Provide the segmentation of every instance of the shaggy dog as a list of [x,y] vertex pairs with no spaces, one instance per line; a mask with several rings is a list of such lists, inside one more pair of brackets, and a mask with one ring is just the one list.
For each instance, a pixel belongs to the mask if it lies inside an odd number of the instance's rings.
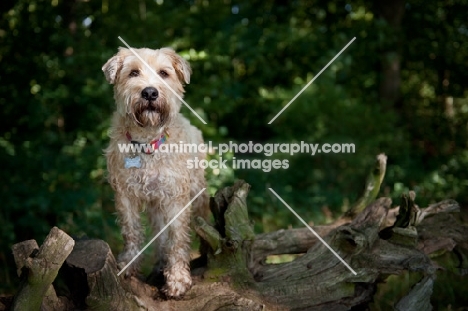
[[[115,192],[115,202],[124,241],[124,248],[117,260],[120,268],[125,267],[140,251],[144,237],[140,217],[141,211],[146,210],[153,230],[156,234],[168,223],[205,187],[204,169],[188,169],[187,161],[195,158],[204,159],[206,155],[200,152],[163,152],[157,149],[163,144],[203,144],[201,132],[193,126],[179,112],[184,91],[183,84],[190,82],[191,69],[188,62],[168,47],[155,50],[145,48],[132,50],[120,48],[118,53],[107,61],[102,69],[108,82],[114,85],[114,95],[116,110],[113,116],[109,147],[105,150],[110,183]],[[189,266],[190,256],[190,221],[192,216],[200,216],[207,218],[208,198],[205,191],[192,204],[191,209],[183,212],[157,239],[157,262],[162,267],[165,280],[164,291],[168,297],[181,297],[191,286],[191,278]],[[136,273],[140,256],[124,271],[127,276]],[[126,149],[121,147],[144,147],[138,152],[138,148]]]

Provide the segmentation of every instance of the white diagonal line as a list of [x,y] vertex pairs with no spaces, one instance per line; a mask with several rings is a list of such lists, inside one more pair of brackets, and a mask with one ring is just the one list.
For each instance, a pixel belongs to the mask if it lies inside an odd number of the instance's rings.
[[281,111],[273,118],[272,118],[268,124],[270,124],[282,113],[298,98],[305,90],[311,84],[317,79],[320,75],[336,58],[340,56],[340,55],[356,38],[355,36],[335,57],[308,83],[297,93]]
[[322,239],[305,221],[287,204],[272,188],[267,188],[291,211],[311,232],[335,255],[354,275],[358,275],[357,274],[340,256]]
[[180,101],[182,101],[188,109],[200,119],[203,123],[203,124],[207,124],[200,116],[200,115],[195,112],[182,98],[182,97],[177,94],[153,69],[126,43],[119,35],[119,39],[140,61],[142,61],[145,66],[156,76],[164,83],[164,85],[168,87]]
[[203,188],[182,210],[178,212],[168,224],[162,228],[158,234],[149,242],[136,254],[133,258],[117,275],[120,276],[120,274],[126,270],[133,262],[138,257],[143,253],[148,246],[152,243],[174,222],[191,204],[206,188]]

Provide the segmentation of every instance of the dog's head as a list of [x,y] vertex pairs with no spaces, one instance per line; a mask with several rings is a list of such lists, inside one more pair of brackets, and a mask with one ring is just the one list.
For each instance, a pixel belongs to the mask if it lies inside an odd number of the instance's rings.
[[182,98],[184,91],[183,85],[189,83],[191,71],[188,62],[169,48],[163,48],[155,50],[145,48],[132,50],[140,57],[137,57],[130,49],[120,48],[118,53],[107,61],[102,68],[108,82],[115,85],[114,92],[118,112],[123,116],[131,117],[138,126],[145,127],[164,127],[180,110],[181,103],[175,93]]

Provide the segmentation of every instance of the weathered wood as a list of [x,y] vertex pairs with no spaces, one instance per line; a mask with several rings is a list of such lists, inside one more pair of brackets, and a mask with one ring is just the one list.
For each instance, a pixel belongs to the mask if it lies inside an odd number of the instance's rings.
[[419,310],[432,311],[432,306],[430,303],[430,299],[433,290],[434,276],[426,276],[419,282],[413,287],[409,294],[405,296],[396,304],[395,309],[396,311]]
[[[297,254],[304,253],[319,241],[307,228],[299,228],[301,229],[280,230],[275,232],[260,234],[255,237],[252,248],[252,258],[255,258],[249,263],[249,267],[255,276],[258,265],[262,265],[267,257],[271,255],[286,254]],[[372,202],[376,199],[378,194],[386,172],[387,156],[384,154],[379,154],[376,158],[374,166],[369,173],[362,196],[352,206],[345,214],[329,225],[312,227],[317,234],[322,237],[327,235],[338,227],[349,223]],[[381,227],[386,227],[383,223]]]
[[[317,243],[310,231],[297,229],[285,230],[257,236],[251,246],[249,266],[257,282],[255,287],[267,301],[285,309],[332,310],[347,310],[352,306],[365,304],[371,301],[378,280],[387,274],[398,274],[406,270],[413,271],[424,271],[429,274],[433,274],[436,268],[428,257],[416,249],[412,242],[413,249],[391,241],[382,240],[379,233],[387,221],[388,214],[391,210],[391,200],[387,198],[380,198],[356,215],[350,223],[323,227],[315,227],[317,231],[326,232],[324,240],[359,273],[355,277],[323,244]],[[314,245],[302,256],[290,263],[271,265],[265,264],[264,258],[266,254],[292,253],[296,251],[305,250],[307,245]],[[213,199],[219,202],[229,202],[229,194],[234,191],[227,191],[219,194],[223,196]],[[416,219],[417,208],[412,211],[412,219]],[[414,203],[414,194],[409,194],[409,200]],[[417,234],[412,221],[411,229]],[[223,223],[219,219],[216,223]]]
[[277,310],[283,310],[277,307],[261,301],[258,296],[247,291],[238,291],[233,289],[232,285],[228,282],[198,282],[180,301],[170,300],[157,302],[157,310],[182,310],[193,311],[197,310],[202,311],[216,311],[220,310],[239,311],[254,311]]
[[[136,277],[118,277],[116,263],[108,245],[100,240],[78,240],[72,252],[68,257],[61,273],[67,282],[73,303],[69,307],[63,299],[62,309],[123,310],[343,310],[365,308],[372,300],[378,284],[389,275],[415,270],[426,276],[411,291],[396,304],[397,310],[429,310],[431,293],[436,271],[439,267],[428,257],[452,251],[460,258],[460,274],[467,274],[468,267],[468,226],[463,226],[447,213],[460,210],[458,204],[452,200],[443,201],[424,208],[417,207],[414,192],[403,196],[400,206],[394,208],[390,199],[376,197],[385,172],[386,156],[379,155],[376,166],[370,175],[363,195],[352,208],[335,222],[326,226],[311,227],[357,274],[352,273],[339,259],[306,228],[285,230],[255,235],[248,216],[246,199],[250,186],[246,183],[238,180],[233,186],[219,190],[211,200],[210,205],[215,221],[214,226],[199,218],[195,219],[194,228],[207,245],[207,265],[194,276],[194,286],[179,300],[167,300],[156,287],[151,286]],[[32,240],[14,247],[15,260],[20,271],[32,271],[29,266],[37,246]],[[36,289],[30,294],[46,296],[42,305],[43,309],[64,298],[56,296],[53,287],[49,285],[47,295]],[[267,255],[299,254],[293,261],[279,264],[266,264]]]
[[369,174],[364,191],[362,195],[352,207],[345,213],[344,217],[352,219],[372,202],[377,197],[386,172],[387,156],[384,154],[378,154],[375,165],[373,169]]
[[[205,229],[201,237],[209,235],[208,243],[218,245],[213,251],[208,253],[208,268],[204,275],[205,278],[214,281],[222,281],[228,278],[233,285],[239,288],[254,288],[255,284],[254,280],[248,268],[248,262],[250,254],[251,242],[254,238],[253,228],[248,216],[246,200],[250,185],[242,181],[238,181],[232,187],[228,187],[219,192],[211,202],[211,208],[218,218],[215,218],[216,227],[212,227],[209,231]],[[218,239],[215,244],[211,241]]]
[[32,255],[33,251],[37,252],[39,250],[39,246],[35,240],[27,240],[13,245],[12,247],[12,251],[14,256],[15,263],[17,268],[17,275],[21,277],[22,270],[25,265],[28,258]]
[[[417,226],[418,232],[418,244],[417,248],[426,254],[438,254],[440,255],[452,250],[456,247],[459,252],[468,253],[468,226],[464,225],[460,225],[453,215],[445,213],[440,213],[426,219]],[[460,262],[462,266],[467,264],[467,262]]]
[[[25,310],[38,310],[42,307],[46,310],[63,310],[64,306],[62,301],[58,299],[52,286],[51,285],[55,278],[62,264],[72,250],[74,245],[74,240],[61,230],[54,226],[46,238],[44,242],[37,252],[31,257],[25,257],[29,250],[37,248],[37,244],[28,240],[26,243],[13,246],[13,251],[18,269],[22,271],[22,276],[23,280],[19,290],[14,299],[12,309],[20,311]],[[43,302],[44,298],[46,298],[44,305]]]
[[426,208],[420,209],[419,213],[416,215],[415,224],[415,225],[419,225],[425,218],[441,213],[446,213],[459,212],[460,208],[459,204],[455,201],[450,199],[451,200],[446,200],[433,204]]
[[[117,275],[118,271],[115,259],[107,243],[100,240],[80,240],[76,242],[75,247],[66,261],[68,268],[66,272],[68,278],[75,280],[69,286],[71,292],[74,296],[74,302],[82,307],[88,307],[93,310],[140,310],[136,296],[128,294],[128,289]],[[84,287],[87,290],[83,293]]]
[[[225,308],[229,310],[263,310],[264,304],[253,295],[242,295],[233,290],[227,282],[212,282],[197,284],[188,292],[182,300],[166,300],[157,288],[146,284],[134,277],[128,278],[120,277],[116,275],[118,271],[114,258],[107,244],[100,240],[82,240],[76,242],[75,248],[66,261],[66,278],[74,280],[73,284],[69,284],[70,291],[74,294],[80,296],[73,300],[77,306],[94,310],[206,310],[221,310]],[[79,288],[87,287],[86,295],[78,294]],[[85,300],[81,303],[79,299]]]
[[[362,259],[360,255],[370,249],[378,238],[378,229],[391,202],[389,199],[381,199],[364,210],[361,217],[357,217],[350,225],[340,227],[338,232],[323,238],[358,274],[354,275],[321,243],[315,244],[306,254],[290,263],[275,265],[268,265],[260,272],[263,276],[260,283],[262,292],[266,297],[274,297],[276,303],[292,308],[303,309],[326,304],[328,310],[336,309],[340,305],[347,305],[356,299],[355,291],[365,292],[369,296],[372,292],[368,286],[360,287],[362,282],[372,284],[378,276],[378,271],[371,265],[361,266]],[[370,298],[367,296],[363,296],[360,302]]]
[[211,249],[214,255],[219,254],[222,250],[222,237],[216,229],[207,223],[205,219],[201,217],[196,217],[194,224],[194,228],[197,233],[203,240],[207,242]]
[[[17,272],[18,276],[21,276],[22,271],[25,266],[26,262],[29,257],[34,257],[39,250],[39,246],[35,240],[28,240],[23,242],[15,244],[12,247],[15,263],[17,267]],[[65,297],[57,297],[54,287],[50,285],[45,294],[44,298],[42,302],[41,310],[43,311],[52,310],[50,311],[56,310],[58,311],[67,309],[70,303]]]

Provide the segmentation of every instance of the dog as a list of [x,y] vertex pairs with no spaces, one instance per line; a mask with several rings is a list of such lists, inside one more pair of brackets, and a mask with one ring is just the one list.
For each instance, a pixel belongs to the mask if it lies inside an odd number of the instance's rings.
[[[114,95],[116,110],[113,115],[110,133],[110,143],[105,152],[107,161],[108,179],[115,193],[115,203],[125,247],[116,260],[120,268],[124,267],[140,252],[144,236],[139,213],[146,209],[153,230],[156,234],[168,223],[204,188],[206,183],[203,169],[188,169],[187,161],[196,157],[203,159],[207,156],[198,150],[194,153],[172,152],[159,152],[158,147],[164,144],[194,143],[198,145],[203,143],[202,133],[179,113],[184,92],[184,85],[190,83],[191,67],[187,61],[170,48],[163,48],[154,50],[146,48],[132,49],[120,48],[117,54],[108,60],[102,68],[107,81],[114,86]],[[190,224],[192,216],[200,216],[206,219],[208,210],[208,197],[205,190],[191,205],[191,211],[186,210],[157,238],[157,263],[161,266],[165,281],[163,292],[169,297],[177,298],[183,295],[192,285],[190,270]],[[150,146],[150,150],[142,152],[123,152],[119,146],[125,145],[137,147],[141,145]],[[125,271],[126,277],[137,274],[140,256]]]

